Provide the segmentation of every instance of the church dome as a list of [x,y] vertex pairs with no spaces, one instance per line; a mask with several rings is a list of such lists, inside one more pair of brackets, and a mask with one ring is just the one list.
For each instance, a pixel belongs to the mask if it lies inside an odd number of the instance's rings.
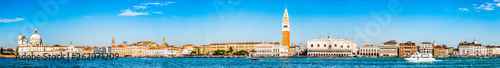
[[30,42],[32,43],[41,44],[42,40],[41,42],[41,37],[38,33],[36,28],[35,27],[34,33],[30,38]]
[[30,39],[30,41],[40,41],[41,38],[39,34],[33,34]]

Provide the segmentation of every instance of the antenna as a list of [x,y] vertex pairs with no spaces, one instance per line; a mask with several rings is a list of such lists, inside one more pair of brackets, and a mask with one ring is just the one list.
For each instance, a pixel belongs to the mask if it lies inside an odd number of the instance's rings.
[[321,34],[319,34],[319,39],[321,39]]

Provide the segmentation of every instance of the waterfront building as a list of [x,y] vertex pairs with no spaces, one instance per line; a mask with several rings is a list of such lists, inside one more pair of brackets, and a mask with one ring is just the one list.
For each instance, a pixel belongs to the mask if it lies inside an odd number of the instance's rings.
[[416,44],[410,41],[409,41],[405,43],[400,43],[399,46],[399,50],[398,48],[399,54],[398,53],[399,57],[408,57],[412,54],[416,52],[417,52],[418,48],[418,46],[416,46]]
[[208,53],[213,54],[213,52],[217,51],[215,50],[220,50],[229,51],[230,47],[231,48],[233,49],[233,53],[234,52],[242,50],[249,51],[247,52],[255,51],[255,45],[260,44],[262,44],[262,42],[236,42],[234,43],[213,43],[209,44],[210,50],[209,48]]
[[459,51],[459,56],[464,57],[478,57],[487,55],[486,49],[487,51],[486,47],[480,44],[479,45],[475,39],[472,43],[469,43],[466,41],[459,43],[458,47]]
[[290,53],[289,51],[291,57],[292,56],[296,56],[307,55],[305,54],[306,52],[305,51],[307,48],[303,46],[301,45],[303,44],[298,45],[294,44],[291,45],[294,45],[290,47]]
[[199,48],[199,52],[197,53],[202,54],[209,54],[209,52],[210,46],[208,45],[201,45]]
[[185,55],[190,54],[194,47],[194,45],[192,44],[189,44],[182,46],[181,51],[182,51],[182,55]]
[[449,49],[449,51],[451,51],[450,55],[449,53],[450,57],[459,57],[459,50],[460,49],[451,47],[447,49]]
[[378,57],[379,56],[380,48],[376,46],[370,45],[365,45],[359,48],[359,56],[357,57]]
[[320,39],[307,40],[307,56],[314,57],[326,56],[339,57],[352,57],[357,54],[358,48],[357,50],[357,45],[354,41],[346,39],[332,39],[329,35],[327,39],[323,39],[319,38]]
[[486,46],[487,50],[487,56],[492,57],[496,57],[500,56],[500,46],[488,46],[490,45]]
[[165,56],[169,56],[176,55],[175,53],[177,52],[174,52],[175,46],[173,45],[171,46],[164,46],[166,47],[162,49],[163,53],[162,51],[163,54],[161,55]]
[[[437,46],[433,46],[433,56],[436,57],[449,57],[450,55],[449,56],[450,50],[451,49],[448,49],[446,45],[435,45]],[[453,50],[452,48],[451,50]]]
[[70,43],[70,46],[63,46],[56,44],[52,46],[48,46],[44,45],[41,37],[38,33],[38,31],[35,27],[33,34],[30,38],[29,41],[25,36],[25,34],[23,34],[18,36],[18,40],[17,53],[20,55],[25,55],[25,53],[28,55],[42,55],[43,53],[56,54],[60,54],[61,52],[66,54],[67,53],[86,53],[84,52],[93,53],[93,49],[99,49],[97,48],[92,48],[92,49],[88,48],[83,48],[80,46],[73,46],[71,41]]
[[389,40],[391,41],[388,41],[384,43],[380,46],[380,55],[378,56],[383,57],[397,57],[398,53],[398,48],[399,44],[394,40]]
[[181,47],[174,47],[174,49],[167,50],[166,55],[169,56],[181,56],[182,54],[181,55],[182,52],[180,48]]
[[120,57],[125,57],[123,56],[127,54],[125,52],[127,51],[125,47],[126,47],[126,45],[124,42],[123,44],[116,46],[111,46],[111,53],[118,53]]
[[279,42],[269,42],[271,43],[263,42],[265,43],[255,45],[255,52],[251,52],[252,54],[252,56],[261,57],[267,57],[280,56],[284,56],[286,55],[281,53],[283,52],[287,52],[285,50],[287,49],[283,47],[285,46],[283,46],[279,45]]
[[[238,42],[236,43],[213,43],[208,45],[208,49],[203,51],[206,52],[203,54],[207,54],[207,53],[211,55],[217,50],[220,50],[229,51],[230,48],[234,49],[232,53],[239,51],[244,50],[250,53],[256,52],[256,45],[262,45],[273,44],[271,45],[279,44],[279,42]],[[286,52],[288,47],[284,46],[277,46],[272,48],[275,50],[277,51],[275,52],[281,52],[277,55],[280,56],[288,56],[287,52]]]
[[[110,52],[113,53],[119,53],[121,58],[122,57],[130,56],[133,57],[151,57],[170,56],[181,56],[183,52],[189,54],[191,51],[193,47],[193,45],[192,44],[188,44],[187,46],[180,47],[179,49],[175,49],[175,46],[173,45],[169,45],[165,42],[165,38],[163,38],[163,43],[160,45],[156,44],[155,42],[147,41],[142,41],[132,44],[126,44],[126,42],[125,42],[120,45],[113,45],[114,43],[114,37],[112,40],[112,44],[110,48]],[[183,49],[186,48],[188,49]]]
[[287,47],[287,50],[285,51],[290,52],[290,27],[289,18],[286,6],[285,5],[285,10],[283,18],[282,27],[282,43],[283,41],[282,45]]
[[433,46],[435,46],[435,41],[434,43],[426,42],[422,42],[419,46],[419,53],[426,54],[433,54]]
[[146,50],[146,56],[153,57],[163,56],[163,52],[164,52],[162,48],[150,48]]
[[191,55],[191,52],[194,52],[192,51],[197,52],[192,54],[200,54],[200,47],[194,46],[191,51],[190,53]]

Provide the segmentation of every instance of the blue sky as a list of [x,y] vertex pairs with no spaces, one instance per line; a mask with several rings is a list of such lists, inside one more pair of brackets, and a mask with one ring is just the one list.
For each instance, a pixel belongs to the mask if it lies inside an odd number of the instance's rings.
[[[435,40],[437,44],[444,44],[455,47],[461,41],[472,41],[475,39],[480,43],[488,45],[500,45],[500,33],[499,29],[500,21],[500,1],[496,0],[375,0],[282,0],[168,0],[164,1],[122,0],[89,0],[81,1],[77,0],[57,1],[7,0],[1,0],[0,6],[0,46],[12,48],[17,46],[17,36],[23,32],[29,38],[33,33],[33,29],[36,27],[42,37],[44,44],[51,46],[55,44],[68,45],[72,41],[74,45],[81,46],[107,46],[111,45],[111,38],[115,38],[118,44],[125,40],[130,44],[140,41],[152,41],[160,44],[164,36],[168,43],[172,45],[181,46],[186,44],[205,45],[210,43],[237,42],[281,41],[281,27],[283,12],[287,4],[290,18],[291,36],[291,42],[297,44],[301,43],[305,44],[307,40],[315,39],[319,38],[320,33],[324,39],[330,33],[333,38],[346,38],[354,40],[359,45],[372,44],[377,46],[384,42],[391,40],[395,40],[400,43],[410,41],[418,43],[425,42],[431,42]],[[390,11],[386,15],[391,15],[389,17],[375,15],[379,14],[385,15],[381,11]],[[385,20],[386,24],[382,25],[378,19]],[[391,11],[393,5],[398,11]]]

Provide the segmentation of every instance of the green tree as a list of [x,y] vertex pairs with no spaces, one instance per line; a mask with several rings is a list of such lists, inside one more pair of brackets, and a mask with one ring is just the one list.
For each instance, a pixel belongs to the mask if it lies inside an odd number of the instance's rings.
[[239,51],[232,54],[236,55],[245,55],[249,54],[249,52],[244,50]]
[[229,52],[233,52],[233,48],[231,46],[229,49]]
[[17,55],[19,49],[17,48],[19,47],[16,47],[14,55]]
[[189,54],[196,54],[196,51],[193,51]]
[[226,51],[225,54],[229,55],[231,52],[230,51]]
[[212,54],[215,55],[224,55],[225,50],[217,50]]
[[0,55],[3,55],[3,49],[4,51],[3,47],[0,47]]

